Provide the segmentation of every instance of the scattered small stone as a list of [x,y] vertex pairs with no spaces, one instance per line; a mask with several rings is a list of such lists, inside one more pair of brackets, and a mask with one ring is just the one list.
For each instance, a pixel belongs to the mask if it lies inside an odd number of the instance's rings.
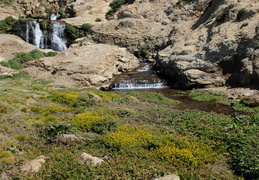
[[46,157],[42,155],[37,158],[25,164],[21,167],[21,171],[23,171],[29,173],[35,173],[39,171],[43,163],[45,163],[47,159],[47,157]]
[[175,175],[167,175],[162,177],[156,178],[152,179],[154,180],[180,180],[180,177]]
[[84,164],[85,163],[92,166],[96,166],[101,164],[105,161],[104,160],[97,157],[94,157],[86,153],[81,153],[80,155],[80,159],[78,163],[80,164]]

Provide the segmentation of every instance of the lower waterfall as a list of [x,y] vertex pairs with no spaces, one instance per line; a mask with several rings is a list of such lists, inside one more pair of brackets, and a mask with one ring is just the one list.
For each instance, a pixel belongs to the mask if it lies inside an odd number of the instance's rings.
[[167,84],[165,80],[158,78],[158,77],[151,68],[152,66],[151,64],[147,63],[141,63],[139,68],[132,72],[126,73],[116,76],[113,85],[113,89],[120,90],[142,89],[158,89],[165,88],[167,87],[166,83]]

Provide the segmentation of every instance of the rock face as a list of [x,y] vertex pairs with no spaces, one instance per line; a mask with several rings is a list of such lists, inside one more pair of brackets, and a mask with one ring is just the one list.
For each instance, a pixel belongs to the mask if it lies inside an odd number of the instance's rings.
[[[201,10],[202,14],[193,25],[190,32],[182,37],[178,37],[172,45],[159,52],[157,67],[161,73],[167,76],[176,86],[186,89],[196,87],[208,87],[226,85],[232,85],[241,86],[251,85],[259,86],[259,81],[258,66],[259,62],[258,53],[258,48],[259,42],[258,40],[259,24],[258,20],[259,16],[259,1],[241,1],[243,2],[234,1],[211,1],[210,5],[208,0],[207,8]],[[224,20],[219,20],[223,12],[227,14]],[[231,8],[227,10],[230,6]]]
[[80,164],[84,164],[85,163],[91,166],[96,166],[101,164],[104,163],[104,160],[101,159],[97,157],[94,157],[86,153],[82,153],[81,155],[80,153],[80,159],[78,163]]
[[58,55],[54,57],[48,58],[43,58],[33,61],[28,62],[26,65],[27,66],[24,70],[31,74],[39,77],[45,79],[53,80],[55,84],[63,85],[68,86],[76,86],[79,84],[89,87],[107,87],[112,79],[113,75],[122,72],[129,70],[138,66],[138,59],[127,51],[125,48],[120,48],[116,46],[100,44],[77,44],[67,50],[63,51]]

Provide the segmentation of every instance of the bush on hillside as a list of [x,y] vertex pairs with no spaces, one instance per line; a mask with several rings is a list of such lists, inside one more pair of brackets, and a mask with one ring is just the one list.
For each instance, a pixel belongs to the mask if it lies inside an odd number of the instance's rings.
[[7,33],[11,31],[12,27],[16,21],[12,16],[7,17],[5,20],[0,21],[0,33]]

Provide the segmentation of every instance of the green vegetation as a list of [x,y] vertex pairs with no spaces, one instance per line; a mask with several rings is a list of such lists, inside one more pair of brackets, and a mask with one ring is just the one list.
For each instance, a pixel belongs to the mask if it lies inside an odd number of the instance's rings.
[[244,8],[243,8],[239,10],[237,16],[237,20],[239,20],[240,21],[245,13],[246,13],[246,9]]
[[13,0],[0,0],[0,4],[5,4],[3,5],[10,6],[13,2]]
[[[222,104],[242,107],[245,113],[234,113],[230,116],[196,110],[176,110],[179,102],[169,99],[158,93],[138,91],[122,92],[106,92],[91,88],[73,89],[51,85],[49,81],[32,78],[24,73],[21,73],[14,78],[1,78],[0,95],[0,173],[5,172],[13,179],[149,179],[163,176],[167,174],[177,174],[182,179],[224,179],[228,180],[237,179],[257,179],[259,175],[258,158],[259,107],[252,104],[250,99],[245,99],[240,103],[231,102],[222,95],[210,92],[193,91],[190,96],[198,100],[209,101]],[[38,173],[29,175],[21,173],[17,169],[23,164],[39,156],[40,154],[49,158]],[[78,164],[78,156],[82,151],[101,158],[105,157],[105,163],[97,167]],[[70,143],[61,142],[58,136],[63,134],[72,134],[87,139],[82,142],[74,141]],[[42,53],[35,51],[28,53],[32,57],[41,57]],[[18,58],[29,57],[22,54]]]
[[10,17],[5,18],[5,20],[0,21],[0,33],[9,33],[12,28],[12,27],[16,21],[12,16],[8,16]]
[[96,18],[95,22],[101,22],[103,20],[100,18]]
[[51,52],[45,53],[37,49],[35,49],[27,53],[23,52],[17,53],[15,54],[15,58],[12,59],[5,62],[4,61],[0,62],[0,63],[2,66],[9,67],[13,69],[17,69],[18,70],[23,68],[23,64],[29,61],[43,57],[49,57],[54,56],[58,54],[57,52]]
[[150,53],[151,47],[148,45],[141,47],[139,51],[134,54],[138,57],[144,58],[148,58],[150,55]]
[[228,6],[224,8],[223,12],[218,16],[217,16],[215,21],[219,23],[224,22],[227,17],[229,17],[229,12],[234,6],[234,4],[232,4],[228,5]]
[[45,12],[48,14],[52,13],[52,9],[50,8],[45,8]]
[[130,3],[131,3],[135,2],[131,0],[114,0],[110,5],[111,9],[106,13],[106,19],[107,19],[115,13],[120,9],[122,5]]
[[65,28],[67,36],[73,40],[78,38],[86,36],[90,31],[90,29],[94,26],[88,23],[84,23],[86,24],[81,24],[83,25],[79,28],[70,24],[66,24],[66,28]]

